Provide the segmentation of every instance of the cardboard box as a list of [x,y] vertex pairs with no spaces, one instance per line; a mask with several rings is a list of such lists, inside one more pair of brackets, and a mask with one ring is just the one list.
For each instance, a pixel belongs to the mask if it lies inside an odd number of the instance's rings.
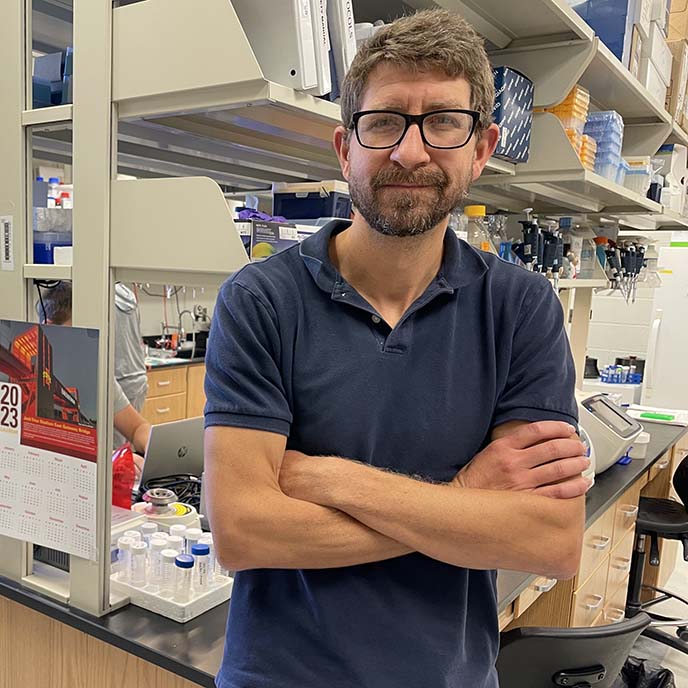
[[652,62],[665,85],[668,86],[671,80],[672,64],[672,53],[668,46],[663,32],[657,22],[652,22],[651,25],[649,40],[643,42],[641,58],[649,58]]
[[509,67],[498,67],[493,69],[495,84],[495,101],[493,111],[494,122],[500,127],[500,139],[494,155],[499,158],[515,163],[528,161],[532,126],[534,85],[532,81],[521,73]]
[[671,4],[671,11],[669,17],[669,24],[668,39],[673,40],[684,39],[688,38],[688,2],[685,0],[673,0]]
[[646,87],[652,97],[663,107],[666,100],[667,88],[662,77],[657,70],[655,66],[649,58],[641,58],[639,79],[642,85]]
[[670,83],[666,101],[666,107],[670,114],[677,120],[681,120],[685,104],[686,91],[688,80],[688,41],[684,40],[669,41],[668,45],[672,55],[672,70]]
[[250,257],[252,262],[258,262],[289,248],[301,242],[308,236],[317,232],[320,228],[316,226],[298,225],[286,223],[268,222],[253,220],[252,224]]

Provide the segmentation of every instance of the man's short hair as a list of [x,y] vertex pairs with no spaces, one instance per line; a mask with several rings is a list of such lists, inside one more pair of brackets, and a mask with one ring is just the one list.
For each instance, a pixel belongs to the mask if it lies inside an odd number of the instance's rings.
[[379,64],[387,64],[404,68],[414,72],[437,71],[451,77],[465,77],[471,88],[471,108],[481,113],[477,130],[478,135],[491,124],[494,99],[494,80],[493,73],[482,39],[468,22],[456,13],[443,10],[425,10],[399,19],[381,28],[360,47],[341,86],[341,113],[344,126],[350,130],[353,125],[353,114],[360,109],[360,103],[371,73]]
[[61,281],[56,286],[48,288],[43,288],[41,293],[42,297],[36,304],[36,308],[39,319],[42,324],[48,321],[56,325],[62,325],[72,317],[72,283],[68,281]]

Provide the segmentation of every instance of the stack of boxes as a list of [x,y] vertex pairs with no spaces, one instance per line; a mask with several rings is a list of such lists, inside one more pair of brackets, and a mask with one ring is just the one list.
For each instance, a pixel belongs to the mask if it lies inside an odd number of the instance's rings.
[[622,162],[621,152],[622,148],[624,123],[622,118],[616,111],[590,112],[583,132],[596,141],[597,148],[594,171],[601,176],[618,183],[624,174],[625,168]]
[[590,171],[594,171],[597,149],[597,144],[596,140],[587,134],[582,134],[582,144],[579,156],[584,167]]
[[687,88],[686,84],[688,80],[688,4],[681,2],[673,2],[668,21],[668,29],[669,47],[672,53],[673,59],[671,79],[666,104],[668,110],[683,129],[688,129],[688,107]]
[[592,27],[600,39],[634,76],[638,77],[644,42],[650,39],[651,21],[653,0],[584,0],[567,0],[573,9]]
[[567,136],[584,166],[592,171],[595,163],[596,142],[588,136],[584,135],[584,129],[589,112],[590,98],[589,92],[581,86],[577,85],[572,89],[564,100],[554,107],[541,109],[537,111],[546,111],[556,115],[561,121]]
[[672,55],[667,45],[666,34],[668,9],[666,0],[587,0],[583,3],[578,0],[568,0],[575,10],[594,30],[601,40],[610,50],[648,90],[654,99],[663,106],[671,79],[672,65]]

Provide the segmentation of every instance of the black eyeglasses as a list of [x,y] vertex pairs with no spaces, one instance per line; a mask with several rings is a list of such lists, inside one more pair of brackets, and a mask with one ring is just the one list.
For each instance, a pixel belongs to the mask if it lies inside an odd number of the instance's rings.
[[371,149],[383,149],[392,148],[400,144],[412,124],[418,125],[423,142],[432,148],[445,149],[461,148],[468,143],[480,120],[480,112],[460,109],[435,110],[417,116],[386,110],[371,110],[354,113],[352,119],[358,142],[363,147]]

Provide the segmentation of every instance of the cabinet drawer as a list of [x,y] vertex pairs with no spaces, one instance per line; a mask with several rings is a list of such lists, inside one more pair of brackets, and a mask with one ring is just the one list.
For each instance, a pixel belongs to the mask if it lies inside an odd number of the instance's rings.
[[186,393],[186,378],[187,372],[185,366],[171,369],[161,369],[148,372],[148,398],[181,393]]
[[186,395],[182,393],[173,395],[155,397],[146,399],[142,410],[142,414],[152,425],[184,419],[186,410]]
[[630,530],[634,529],[637,518],[639,501],[641,490],[641,483],[636,483],[617,501],[615,509],[615,518],[614,523],[612,549],[616,548]]
[[610,609],[625,610],[628,591],[629,580],[628,576],[615,588],[607,591],[605,609]]
[[635,531],[629,531],[612,553],[610,557],[610,563],[607,587],[609,591],[613,591],[628,578],[630,571],[632,554],[635,538]]
[[581,587],[604,559],[608,557],[611,550],[615,513],[615,506],[611,506],[585,533],[584,537],[582,554],[577,583],[577,588]]
[[672,459],[672,455],[673,447],[659,459],[652,467],[649,472],[649,482],[653,481],[657,477],[665,471],[669,469],[671,465]]
[[588,580],[573,596],[572,626],[577,627],[590,627],[604,609],[608,568],[608,557],[595,571]]
[[523,614],[541,595],[552,590],[557,583],[557,579],[549,579],[545,577],[541,577],[532,582],[521,594],[515,602],[515,615],[517,618]]

